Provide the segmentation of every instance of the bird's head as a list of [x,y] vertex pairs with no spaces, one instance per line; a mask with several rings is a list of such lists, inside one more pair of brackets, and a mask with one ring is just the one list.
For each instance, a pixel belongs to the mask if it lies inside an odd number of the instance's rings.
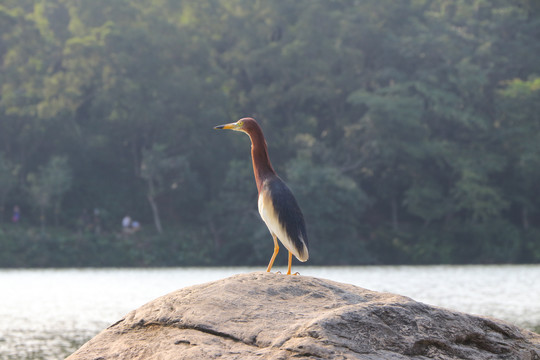
[[235,122],[222,125],[215,126],[214,129],[228,129],[236,131],[241,131],[246,133],[249,135],[251,130],[259,127],[256,121],[252,118],[243,118]]

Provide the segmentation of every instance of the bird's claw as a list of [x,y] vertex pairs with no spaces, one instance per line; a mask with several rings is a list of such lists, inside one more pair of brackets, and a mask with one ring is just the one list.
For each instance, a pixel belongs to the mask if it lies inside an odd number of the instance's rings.
[[[294,272],[296,273],[292,274],[290,272],[285,275],[300,275],[300,273],[298,272]],[[278,271],[275,272],[275,274],[283,274],[282,272],[278,270]]]

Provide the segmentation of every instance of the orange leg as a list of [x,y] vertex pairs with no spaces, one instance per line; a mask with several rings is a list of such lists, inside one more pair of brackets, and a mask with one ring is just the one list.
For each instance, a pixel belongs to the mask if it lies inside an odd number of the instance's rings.
[[290,275],[291,273],[292,258],[292,254],[289,250],[288,263],[288,268],[287,275]]
[[279,250],[279,247],[277,239],[275,234],[272,233],[274,244],[274,251],[268,266],[266,271],[269,272],[270,272],[274,262]]

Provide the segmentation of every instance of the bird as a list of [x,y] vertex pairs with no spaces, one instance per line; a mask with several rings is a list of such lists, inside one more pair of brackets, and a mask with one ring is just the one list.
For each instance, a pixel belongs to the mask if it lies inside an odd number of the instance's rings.
[[292,192],[282,179],[278,176],[272,166],[268,153],[267,144],[261,128],[255,119],[247,117],[232,123],[215,126],[214,129],[227,129],[246,133],[251,139],[251,153],[253,168],[258,194],[258,210],[262,219],[270,231],[274,244],[274,251],[266,271],[270,272],[279,250],[278,239],[288,251],[288,266],[287,275],[291,275],[292,254],[301,262],[307,261],[309,257],[307,232],[303,214]]

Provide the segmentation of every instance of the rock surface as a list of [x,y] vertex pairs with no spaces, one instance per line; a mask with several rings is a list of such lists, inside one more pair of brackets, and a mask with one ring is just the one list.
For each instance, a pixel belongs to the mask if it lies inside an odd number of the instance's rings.
[[181,289],[157,299],[131,312],[124,318],[103,331],[70,356],[68,360],[149,359],[349,359],[441,359],[503,359],[540,360],[540,335],[521,329],[498,320],[461,313],[427,305],[399,295],[375,292],[354,286],[317,278],[266,273],[251,273],[238,275],[218,281]]

